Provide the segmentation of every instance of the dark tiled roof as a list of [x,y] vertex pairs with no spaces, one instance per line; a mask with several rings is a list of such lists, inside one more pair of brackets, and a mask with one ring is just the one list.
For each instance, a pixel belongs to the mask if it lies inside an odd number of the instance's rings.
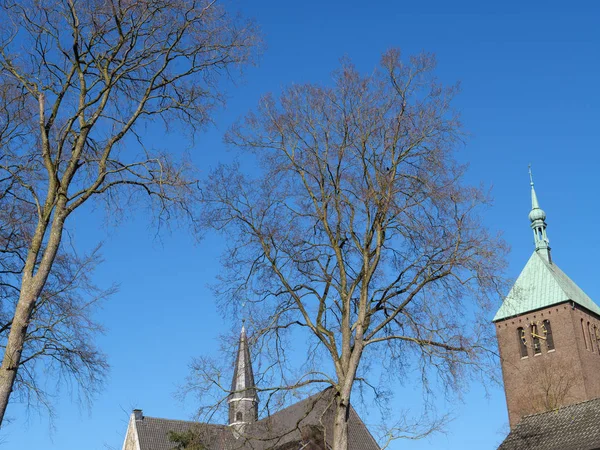
[[510,433],[497,450],[595,450],[600,449],[600,398],[588,401],[564,407],[557,410],[526,416],[521,421]]
[[[256,423],[248,430],[248,434],[253,433],[260,436],[277,436],[277,440],[273,440],[264,448],[269,448],[275,444],[280,445],[301,440],[300,432],[308,425],[317,425],[323,428],[326,441],[331,444],[333,433],[333,418],[334,408],[331,388],[282,410]],[[378,445],[354,409],[351,408],[348,427],[349,450],[380,450]]]
[[[169,430],[179,433],[192,429],[199,433],[204,444],[210,450],[227,450],[248,449],[259,450],[296,448],[293,444],[302,441],[301,433],[307,426],[316,425],[323,429],[327,443],[331,442],[333,427],[333,414],[331,390],[327,390],[295,404],[253,424],[247,425],[243,436],[236,439],[232,428],[228,426],[145,417],[136,421],[136,425],[141,450],[172,450],[175,444],[168,439]],[[349,450],[380,450],[378,445],[356,412],[352,408],[349,419]]]
[[135,421],[141,450],[173,450],[176,444],[169,439],[169,432],[183,433],[189,430],[193,430],[201,434],[204,442],[210,442],[210,449],[228,450],[236,448],[234,445],[236,440],[233,435],[230,427],[223,425],[215,425],[199,424],[195,422],[148,417],[143,417],[143,419]]

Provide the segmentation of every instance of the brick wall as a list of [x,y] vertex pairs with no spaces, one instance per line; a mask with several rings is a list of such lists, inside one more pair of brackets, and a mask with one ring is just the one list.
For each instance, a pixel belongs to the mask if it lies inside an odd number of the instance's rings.
[[[594,325],[600,329],[600,321],[598,317],[577,306],[573,307],[570,301],[495,323],[500,354],[509,421],[511,428],[524,416],[565,405],[600,397],[600,354],[598,344],[595,339],[591,343],[588,329],[588,321],[594,335]],[[530,322],[542,322],[549,319],[554,343],[554,350],[549,350],[545,340],[540,340],[541,353],[535,354],[531,345],[532,341],[529,331]],[[519,336],[517,331],[520,326],[526,330],[529,344],[526,357],[521,357]],[[586,335],[585,341],[581,325],[582,318]]]
[[[600,318],[593,314],[588,313],[585,309],[581,308],[576,305],[576,309],[572,312],[574,323],[574,327],[578,330],[575,334],[578,342],[578,346],[586,392],[586,399],[600,398],[600,356],[599,345],[600,343],[594,335],[600,333]],[[582,332],[581,320],[583,320],[584,327]],[[585,342],[583,334],[585,330]],[[594,330],[598,329],[598,333]]]

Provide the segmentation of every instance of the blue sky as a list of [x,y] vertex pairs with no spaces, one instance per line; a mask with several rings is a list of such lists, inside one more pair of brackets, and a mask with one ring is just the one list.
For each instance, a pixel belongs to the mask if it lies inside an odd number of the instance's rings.
[[[262,29],[267,46],[258,67],[247,70],[244,81],[230,87],[228,107],[216,114],[216,126],[199,136],[190,151],[202,173],[231,155],[220,141],[230,123],[256,105],[260,94],[277,91],[291,83],[313,82],[328,83],[340,57],[349,56],[361,71],[373,70],[383,50],[399,46],[405,55],[425,50],[437,54],[439,79],[448,84],[460,81],[462,90],[455,104],[471,137],[457,157],[470,165],[466,181],[493,188],[494,206],[485,214],[483,225],[502,232],[511,247],[509,275],[515,278],[534,248],[527,218],[530,206],[527,165],[532,162],[539,201],[546,214],[554,261],[594,299],[600,300],[595,256],[600,250],[594,227],[600,219],[596,204],[600,135],[600,89],[597,78],[600,71],[600,6],[597,2],[517,1],[491,2],[472,1],[368,2],[346,1],[316,1],[290,2],[257,0],[250,2],[235,1],[231,5],[256,20]],[[90,409],[77,406],[67,388],[58,395],[54,428],[50,427],[46,415],[28,414],[17,404],[9,406],[8,414],[14,421],[0,432],[0,445],[6,449],[120,449],[131,407],[141,407],[148,416],[188,419],[193,410],[193,401],[182,404],[172,396],[187,374],[191,357],[217,354],[219,346],[216,336],[237,326],[219,316],[208,286],[217,274],[222,238],[213,235],[198,243],[182,229],[175,228],[158,236],[141,211],[111,228],[96,224],[97,215],[80,214],[74,218],[77,242],[86,249],[103,240],[105,262],[98,271],[95,281],[105,286],[117,281],[121,289],[97,314],[108,330],[100,342],[113,367],[105,390]],[[508,429],[504,395],[500,386],[490,385],[487,393],[476,383],[454,408],[455,419],[446,432],[421,441],[398,441],[390,449],[495,449]],[[407,386],[398,392],[397,401],[405,409],[417,408],[421,398]],[[178,152],[190,145],[175,135],[157,139],[158,144]]]

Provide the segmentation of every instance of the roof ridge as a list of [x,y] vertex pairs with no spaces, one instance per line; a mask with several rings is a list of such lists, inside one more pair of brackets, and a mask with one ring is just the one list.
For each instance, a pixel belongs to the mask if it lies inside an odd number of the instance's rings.
[[168,421],[178,422],[195,423],[204,423],[202,422],[197,422],[192,420],[176,419],[170,419],[162,417],[160,417],[148,416],[144,415],[142,420],[147,419],[163,420]]
[[[568,300],[575,301],[570,297],[572,297],[568,291],[568,286],[565,286],[565,281],[569,281],[576,287],[578,287],[574,281],[569,277],[566,274],[559,266],[554,263],[547,260],[536,251],[535,253],[549,272],[561,291]],[[567,280],[560,279],[564,276]]]
[[[600,308],[589,295],[556,264],[547,262],[541,257],[540,257],[544,263],[545,263],[561,289],[570,300],[590,311],[596,314],[600,315]],[[573,294],[575,294],[582,298],[575,299]],[[571,290],[575,290],[575,292],[570,292]]]
[[578,287],[576,283],[557,265],[546,260],[540,255],[538,253],[538,256],[542,262],[550,272],[557,283],[560,289],[562,290],[566,297],[570,297],[568,290],[564,285],[564,280],[560,278],[563,276],[582,292],[585,296],[589,298],[582,289]]
[[565,410],[582,405],[582,404],[600,401],[600,397],[590,399],[575,403],[574,403],[556,408],[549,410],[537,413],[529,414],[522,417],[523,419],[529,417],[537,416],[541,416],[545,414],[554,413]]
[[144,415],[142,421],[145,419],[149,419],[166,421],[171,422],[179,422],[188,424],[201,425],[217,426],[218,427],[229,428],[229,426],[225,424],[210,423],[206,422],[201,422],[193,420],[176,419],[172,419],[161,417],[148,416]]

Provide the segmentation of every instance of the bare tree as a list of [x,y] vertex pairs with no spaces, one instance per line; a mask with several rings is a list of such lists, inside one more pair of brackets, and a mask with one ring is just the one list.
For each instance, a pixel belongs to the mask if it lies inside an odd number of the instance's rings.
[[[64,243],[65,225],[70,215],[89,200],[102,198],[111,212],[130,207],[143,195],[161,220],[177,214],[188,214],[194,194],[193,172],[187,161],[143,144],[143,127],[150,125],[170,126],[190,135],[209,121],[211,110],[223,100],[219,82],[233,68],[253,60],[257,40],[254,25],[228,13],[213,0],[31,0],[19,1],[1,0],[0,5],[0,175],[3,211],[17,219],[9,227],[32,227],[19,234],[19,252],[2,254],[2,264],[10,269],[1,275],[4,285],[10,284],[17,296],[14,302],[4,303],[4,353],[0,370],[0,425],[16,382],[26,378],[25,363],[31,362],[36,346],[29,347],[33,353],[27,353],[28,344],[48,337],[46,324],[39,329],[35,323],[49,324],[56,319],[54,309],[62,307],[58,299],[70,297],[70,305],[85,292],[82,272],[72,272],[74,267],[84,268],[91,260],[76,261]],[[66,341],[83,336],[56,334],[53,338],[57,348],[68,348]],[[79,378],[77,367],[66,367],[74,378]],[[61,253],[70,254],[61,269]],[[47,340],[43,340],[44,352],[48,355]],[[76,282],[69,285],[69,274]],[[3,214],[1,227],[7,223]],[[87,357],[80,355],[79,363]]]
[[546,358],[541,361],[535,361],[527,370],[523,371],[523,375],[524,379],[536,380],[536,383],[531,383],[529,395],[518,399],[515,409],[520,417],[530,414],[556,410],[563,406],[575,403],[577,398],[574,394],[582,389],[581,382],[579,382],[573,373],[572,368],[572,363],[566,363],[563,361],[557,361],[551,358]]
[[[259,392],[276,392],[313,383],[334,388],[336,407],[332,440],[334,450],[348,449],[348,412],[355,384],[376,387],[368,367],[379,366],[389,377],[403,379],[413,367],[419,367],[425,390],[433,373],[450,392],[460,388],[467,375],[488,368],[490,328],[477,312],[488,311],[489,299],[497,300],[499,275],[504,266],[505,245],[499,238],[488,233],[476,211],[489,201],[480,189],[463,184],[464,168],[455,162],[454,153],[461,140],[460,123],[450,104],[456,90],[439,85],[434,76],[434,58],[422,54],[404,62],[395,49],[382,56],[381,68],[364,77],[346,60],[333,75],[333,87],[308,84],[290,86],[277,98],[265,96],[258,107],[228,133],[226,142],[253,153],[259,168],[251,175],[243,173],[237,164],[216,167],[204,187],[204,224],[225,233],[229,247],[223,256],[223,271],[216,291],[226,307],[237,308],[244,301],[253,325],[255,348],[270,361],[260,376],[277,376],[277,385],[259,385]],[[301,372],[286,369],[285,339],[293,329],[304,330],[311,340]],[[211,369],[195,367],[207,378]],[[417,434],[426,435],[428,431],[422,424]],[[440,427],[435,419],[432,428]]]

